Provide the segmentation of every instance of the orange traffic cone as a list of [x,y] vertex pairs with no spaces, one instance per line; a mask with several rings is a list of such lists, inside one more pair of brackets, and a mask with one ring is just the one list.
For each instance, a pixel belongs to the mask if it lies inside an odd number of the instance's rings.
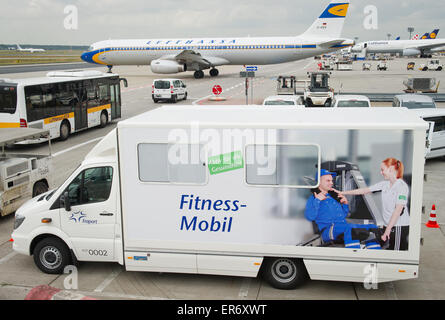
[[433,203],[431,214],[430,212],[430,217],[428,223],[426,225],[427,227],[432,228],[439,228],[439,226],[437,222],[436,215],[436,208],[434,204]]

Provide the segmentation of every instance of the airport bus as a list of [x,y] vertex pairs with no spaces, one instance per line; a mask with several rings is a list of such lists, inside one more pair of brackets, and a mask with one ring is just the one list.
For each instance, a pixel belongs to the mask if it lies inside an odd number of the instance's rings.
[[[127,81],[116,74],[104,73],[97,71],[80,71],[49,72],[46,77],[19,79],[0,79],[0,128],[27,127],[49,130],[51,139],[58,138],[65,141],[70,134],[82,130],[96,126],[105,127],[108,122],[121,117],[121,100],[120,81],[124,80],[124,85],[127,86]],[[39,141],[27,141],[30,143]]]

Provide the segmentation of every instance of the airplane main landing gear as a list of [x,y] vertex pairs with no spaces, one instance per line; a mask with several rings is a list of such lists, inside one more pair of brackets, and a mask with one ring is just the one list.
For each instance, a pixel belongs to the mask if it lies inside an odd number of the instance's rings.
[[202,79],[204,76],[204,72],[200,70],[196,71],[195,70],[194,77],[196,79]]
[[211,72],[209,72],[211,77],[215,77],[218,76],[219,72],[218,69],[214,68],[209,71]]

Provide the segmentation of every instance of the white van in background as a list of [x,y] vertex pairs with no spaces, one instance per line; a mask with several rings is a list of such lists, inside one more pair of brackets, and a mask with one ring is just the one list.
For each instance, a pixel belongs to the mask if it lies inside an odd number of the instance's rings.
[[418,94],[403,94],[399,95],[396,95],[393,100],[393,107],[404,107],[410,109],[427,109],[436,108],[436,105],[434,99],[426,95]]
[[[410,110],[420,116],[424,120],[430,123],[430,128],[428,136],[429,142],[428,149],[426,155],[426,159],[441,157],[445,156],[445,109],[437,108],[439,109],[422,109]],[[432,133],[430,132],[432,129]]]
[[175,103],[180,99],[185,100],[187,99],[187,93],[186,84],[182,80],[178,79],[154,79],[152,87],[152,98],[155,103],[161,100],[167,100],[171,101]]

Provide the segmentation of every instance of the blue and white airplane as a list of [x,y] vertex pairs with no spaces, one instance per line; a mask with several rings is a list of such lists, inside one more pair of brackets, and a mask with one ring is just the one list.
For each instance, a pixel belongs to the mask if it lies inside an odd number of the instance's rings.
[[331,52],[354,45],[354,41],[341,37],[342,30],[349,6],[349,0],[333,0],[308,30],[299,36],[287,37],[261,37],[227,38],[170,39],[112,40],[101,41],[93,44],[88,51],[81,55],[82,60],[91,63],[108,66],[110,73],[112,67],[118,65],[150,65],[152,72],[162,74],[171,74],[193,70],[195,79],[204,78],[203,70],[210,69],[210,76],[215,77],[220,73],[215,67],[225,65],[263,65],[283,63],[299,60]]

